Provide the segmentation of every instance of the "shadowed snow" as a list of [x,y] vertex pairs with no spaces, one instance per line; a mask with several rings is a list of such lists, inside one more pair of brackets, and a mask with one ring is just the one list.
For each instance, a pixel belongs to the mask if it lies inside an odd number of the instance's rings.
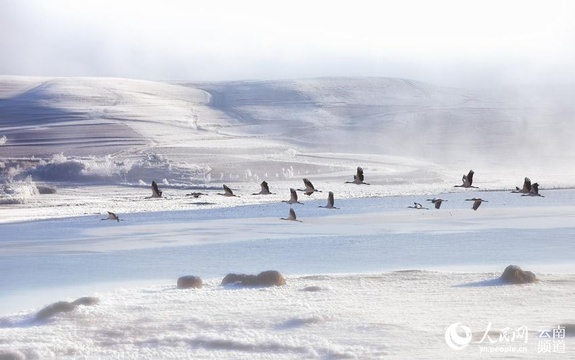
[[[253,358],[447,358],[477,357],[485,344],[474,342],[459,352],[446,345],[446,327],[458,323],[470,327],[477,338],[491,324],[493,333],[528,326],[530,339],[525,350],[530,356],[538,354],[537,331],[573,322],[574,266],[574,191],[573,105],[553,92],[494,95],[440,87],[404,79],[372,78],[330,78],[298,80],[203,83],[171,83],[101,78],[32,78],[0,76],[0,92],[0,358]],[[286,276],[286,286],[270,288],[229,289],[218,285],[226,273],[258,273],[273,268]],[[95,295],[101,303],[58,314],[41,323],[33,323],[34,315],[47,304]],[[510,263],[534,272],[541,282],[527,285],[503,285],[496,279]],[[306,177],[322,192],[298,195],[297,214],[302,223],[280,221],[289,209],[290,188],[301,189]],[[527,176],[540,184],[541,197],[526,197],[509,192]],[[189,274],[203,278],[203,289],[176,290],[176,279]],[[440,209],[408,209],[435,196],[446,200]],[[475,170],[474,189],[453,188],[470,169]],[[368,185],[346,184],[361,165]],[[466,199],[480,197],[489,201],[474,212]],[[330,190],[339,209],[322,209]],[[254,197],[264,179],[273,194]],[[151,181],[157,182],[163,197],[151,198]],[[238,197],[218,196],[226,183]],[[102,221],[110,210],[119,215],[121,221]],[[573,336],[565,338],[567,351],[573,348]],[[573,356],[570,352],[552,357],[561,359]]]

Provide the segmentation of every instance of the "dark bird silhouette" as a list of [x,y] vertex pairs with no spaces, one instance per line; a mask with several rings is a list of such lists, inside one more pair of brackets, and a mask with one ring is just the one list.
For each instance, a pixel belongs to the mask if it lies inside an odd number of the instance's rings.
[[120,221],[119,216],[118,217],[115,213],[108,211],[108,217],[106,218],[100,219],[103,220],[116,220],[118,222]]
[[328,194],[328,201],[326,206],[319,206],[319,207],[323,208],[336,209],[340,209],[334,206],[334,196],[333,192],[330,191]]
[[443,201],[449,201],[447,200],[446,200],[438,198],[435,198],[431,199],[427,199],[427,201],[429,201],[433,203],[435,207],[435,209],[440,209],[441,205]]
[[157,183],[154,181],[153,180],[151,185],[152,191],[152,198],[158,198],[162,197],[162,192],[163,191],[159,190]]
[[466,199],[466,201],[473,201],[472,209],[475,210],[477,210],[479,206],[480,206],[482,202],[489,202],[486,200],[484,200],[480,198],[474,198],[470,199]]
[[428,210],[428,208],[422,206],[422,204],[416,202],[415,201],[413,206],[408,206],[408,208],[419,209],[423,209]]
[[473,180],[474,171],[472,170],[471,169],[467,175],[463,175],[462,180],[462,185],[455,185],[454,187],[474,188],[478,188],[476,186],[472,186]]
[[234,195],[232,190],[227,186],[224,183],[223,185],[224,193],[218,193],[218,195],[226,196],[231,197],[237,197],[237,195]]
[[363,170],[361,167],[357,167],[357,171],[353,181],[347,181],[344,183],[351,183],[359,185],[362,184],[369,185],[369,183],[364,182],[364,177]]
[[319,190],[315,189],[312,183],[307,178],[303,178],[304,186],[305,184],[305,189],[298,189],[298,191],[302,191],[308,196],[314,193],[315,192],[322,192]]
[[186,196],[191,196],[195,198],[200,198],[198,197],[203,196],[207,195],[207,194],[199,192],[193,192],[189,194],[186,194]]
[[295,212],[292,207],[289,211],[289,216],[286,218],[279,218],[283,220],[287,220],[301,222],[303,221],[297,219]]
[[521,195],[524,196],[535,196],[544,197],[544,196],[539,194],[539,192],[538,188],[539,184],[537,183],[533,183],[529,192],[525,194]]
[[304,204],[298,201],[298,196],[296,190],[292,188],[290,188],[290,199],[288,200],[284,200],[281,202],[285,202],[291,204],[297,203],[298,204]]
[[265,195],[274,194],[270,192],[268,184],[266,181],[264,181],[260,184],[261,188],[261,189],[259,193],[254,193],[251,195]]
[[531,180],[527,177],[525,177],[523,185],[524,186],[520,189],[519,187],[515,187],[517,188],[511,192],[515,193],[522,193],[527,194],[531,191],[532,187]]

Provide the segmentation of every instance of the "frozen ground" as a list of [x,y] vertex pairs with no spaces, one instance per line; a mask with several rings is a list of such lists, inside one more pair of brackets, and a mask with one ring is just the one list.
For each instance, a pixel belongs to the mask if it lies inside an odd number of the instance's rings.
[[[567,139],[573,134],[573,109],[560,97],[535,98],[533,93],[486,97],[457,89],[445,89],[402,79],[319,79],[294,81],[174,84],[116,79],[61,79],[0,77],[0,155],[2,183],[0,194],[0,358],[118,358],[477,358],[484,357],[569,359],[574,355],[575,291],[574,235],[575,213],[572,164],[575,157]],[[266,289],[221,287],[220,280],[229,272],[255,273],[274,268],[286,276],[287,286]],[[40,322],[33,317],[46,304],[93,295],[101,300],[97,306],[83,306]],[[509,263],[534,271],[541,281],[530,285],[504,285],[496,279]],[[446,328],[457,323],[472,330],[472,340],[464,350],[455,350],[446,345]],[[322,192],[308,196],[298,193],[302,205],[281,203],[289,198],[289,188],[303,188],[302,177],[308,177]],[[527,176],[541,184],[541,197],[529,197],[509,192]],[[205,280],[204,289],[177,290],[177,277],[194,274]],[[453,188],[471,167],[476,171],[474,189]],[[432,196],[447,199],[439,210],[408,209],[415,201],[429,207]],[[560,325],[567,328],[567,337],[547,341],[541,334]],[[368,185],[349,184],[357,166],[364,168]],[[164,192],[163,198],[151,199],[150,181],[155,180]],[[273,195],[254,195],[263,179],[269,182]],[[489,200],[474,212],[466,199],[474,196]],[[334,191],[337,209],[324,209],[328,191]],[[282,221],[292,206],[302,223]],[[222,184],[228,184],[239,197],[221,197]],[[118,213],[122,221],[101,221],[108,210]],[[196,199],[187,195],[194,190],[208,194]]]
[[[442,194],[448,201],[438,210],[418,210],[406,208],[414,201],[425,201],[422,195],[340,200],[338,210],[322,209],[323,200],[308,200],[296,208],[302,224],[280,220],[291,206],[281,203],[194,210],[126,214],[123,222],[101,221],[99,215],[1,225],[3,233],[2,262],[0,334],[4,340],[0,348],[16,350],[30,358],[219,358],[440,358],[482,357],[485,351],[503,351],[499,356],[570,359],[574,349],[573,336],[564,339],[565,353],[542,354],[540,332],[560,325],[572,328],[575,318],[575,307],[570,300],[575,294],[575,267],[572,261],[575,211],[573,190],[546,191],[546,198],[532,198],[506,192],[473,192]],[[254,273],[275,268],[286,275],[287,286],[269,289],[235,289],[218,285],[228,272]],[[71,301],[82,296],[97,296],[101,301],[97,306],[80,308],[45,321],[34,321],[34,314],[43,306],[61,300]],[[541,282],[529,285],[505,285],[496,280],[507,265],[516,263],[536,273]],[[461,323],[474,330],[474,340],[465,350],[449,349],[444,339],[445,329],[453,323]],[[176,278],[185,275],[199,275],[206,283],[203,289],[176,290]],[[529,328],[528,341],[499,341],[499,330]],[[479,195],[490,200],[473,212],[465,197]],[[488,327],[492,330],[492,343],[481,338]]]

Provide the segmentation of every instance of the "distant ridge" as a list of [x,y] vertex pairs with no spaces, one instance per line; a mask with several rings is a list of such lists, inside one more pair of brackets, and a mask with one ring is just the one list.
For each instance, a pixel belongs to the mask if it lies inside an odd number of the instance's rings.
[[495,164],[504,168],[544,165],[549,164],[548,158],[558,153],[567,161],[575,159],[575,150],[569,145],[575,134],[575,107],[558,108],[551,103],[536,103],[531,97],[502,96],[434,85],[408,79],[357,77],[330,77],[288,80],[197,82],[165,82],[110,78],[48,78],[0,76],[0,158],[47,158],[60,153],[69,157],[112,156],[114,160],[146,161],[148,156],[162,158],[179,177],[226,176],[233,181],[242,178],[257,154],[264,155],[269,159],[260,173],[289,177],[293,166],[302,172],[354,171],[357,165],[345,164],[346,169],[335,169],[321,162],[317,154],[335,154],[339,157],[353,158],[354,163],[368,164],[372,159],[383,156],[421,161],[454,169],[471,166],[480,169],[483,164]]

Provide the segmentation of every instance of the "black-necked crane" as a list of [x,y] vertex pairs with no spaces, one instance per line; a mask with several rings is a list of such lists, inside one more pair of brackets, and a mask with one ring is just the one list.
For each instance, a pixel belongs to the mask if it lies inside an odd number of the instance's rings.
[[302,191],[308,196],[314,193],[315,192],[322,192],[319,190],[315,189],[315,188],[311,182],[311,181],[306,178],[303,178],[304,186],[305,184],[305,189],[298,189],[298,191]]
[[298,196],[296,191],[294,188],[290,188],[290,199],[288,200],[282,200],[282,202],[285,202],[289,204],[293,204],[295,203],[300,204],[304,204],[298,201]]
[[462,180],[462,184],[460,185],[455,185],[454,187],[474,188],[478,188],[477,187],[472,185],[473,183],[474,170],[470,170],[467,175],[463,175]]
[[415,202],[414,201],[414,205],[410,206],[408,206],[408,208],[419,209],[423,209],[427,210],[429,209],[425,207],[424,208],[422,204]]
[[319,206],[319,207],[323,208],[336,209],[340,209],[334,206],[334,195],[332,191],[331,190],[328,194],[328,198],[327,203],[325,206]]
[[207,195],[207,194],[199,192],[193,192],[189,194],[186,194],[186,196],[191,196],[195,198],[200,198],[198,197],[203,196]]
[[524,196],[535,196],[544,197],[543,195],[539,194],[539,192],[538,188],[539,184],[537,183],[533,183],[529,192],[525,194],[521,195]]
[[256,193],[251,194],[253,195],[267,195],[274,194],[270,192],[268,184],[266,181],[262,181],[262,182],[260,185],[261,189],[260,192]]
[[356,175],[354,175],[354,180],[352,181],[347,181],[344,183],[351,183],[359,185],[363,184],[368,185],[370,184],[365,182],[364,181],[364,177],[363,170],[361,167],[357,167]]
[[120,221],[119,216],[112,212],[108,211],[108,217],[100,220],[116,220],[118,222]]
[[152,198],[158,198],[162,197],[162,192],[163,191],[159,190],[157,183],[154,181],[153,180],[151,185],[152,191]]
[[475,210],[477,210],[483,201],[484,202],[489,202],[486,200],[484,200],[480,198],[473,198],[471,199],[466,199],[466,201],[473,201],[472,209]]
[[523,187],[520,189],[519,187],[515,187],[517,188],[511,192],[515,193],[521,193],[526,194],[530,193],[530,192],[532,188],[531,180],[527,177],[525,177],[524,180]]
[[224,193],[218,193],[218,195],[220,195],[230,197],[234,197],[238,196],[233,193],[233,192],[227,185],[223,184]]
[[432,199],[427,199],[427,201],[429,201],[433,203],[435,207],[435,209],[440,209],[441,205],[443,201],[449,201],[444,199],[438,198],[434,198]]
[[297,219],[295,212],[292,207],[289,211],[289,216],[286,218],[281,218],[279,219],[293,221],[302,222],[302,221]]

